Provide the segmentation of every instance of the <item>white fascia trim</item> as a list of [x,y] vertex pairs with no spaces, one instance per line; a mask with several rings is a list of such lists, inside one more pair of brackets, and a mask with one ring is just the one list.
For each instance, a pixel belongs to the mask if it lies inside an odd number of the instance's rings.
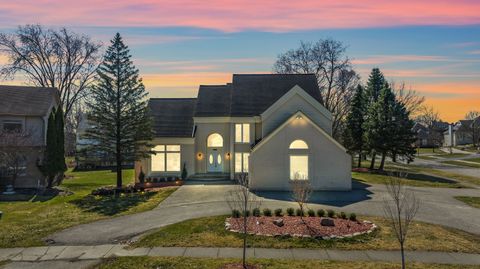
[[278,127],[271,133],[266,137],[260,141],[261,142],[256,145],[255,145],[251,152],[253,153],[254,152],[259,148],[265,144],[273,137],[285,127],[292,121],[296,119],[298,116],[302,116],[307,122],[314,126],[316,130],[317,130],[324,136],[338,147],[345,152],[347,152],[347,150],[338,142],[331,136],[327,133],[320,127],[311,120],[310,118],[300,111],[299,111],[294,114],[281,125]]
[[155,145],[164,144],[194,144],[194,138],[180,137],[156,137],[152,140],[152,144],[157,144]]
[[194,123],[256,123],[261,122],[261,118],[258,116],[255,116],[251,117],[193,117],[194,121]]
[[309,94],[303,90],[300,86],[296,85],[291,89],[272,105],[265,111],[261,115],[262,119],[267,118],[272,114],[291,98],[297,94],[314,107],[324,116],[331,121],[332,119],[332,115],[330,111],[329,111]]

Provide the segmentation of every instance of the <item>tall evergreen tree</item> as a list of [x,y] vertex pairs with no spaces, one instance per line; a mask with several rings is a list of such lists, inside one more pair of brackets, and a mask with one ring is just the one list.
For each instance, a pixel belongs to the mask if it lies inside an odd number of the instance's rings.
[[[370,75],[366,85],[365,94],[365,104],[367,108],[373,107],[373,104],[377,102],[381,91],[384,86],[386,81],[383,74],[379,68],[373,68]],[[371,155],[371,160],[370,169],[374,168],[376,156],[376,152],[374,148],[369,148]]]
[[57,153],[58,142],[57,135],[57,131],[55,119],[55,109],[52,109],[48,119],[47,127],[46,142],[46,146],[42,163],[40,169],[46,178],[46,187],[51,188],[53,184],[57,171],[57,167],[56,162],[58,160]]
[[414,123],[409,117],[409,113],[404,104],[397,100],[395,104],[393,112],[394,120],[394,130],[392,138],[393,143],[390,149],[391,151],[391,156],[393,161],[396,161],[397,156],[401,156],[409,162],[413,160],[416,151],[414,144],[416,140],[416,133],[412,130]]
[[138,69],[133,64],[128,47],[124,44],[121,36],[117,32],[106,52],[102,63],[97,70],[99,80],[92,90],[92,102],[87,103],[90,111],[89,120],[94,123],[93,127],[87,131],[86,137],[98,142],[91,148],[115,157],[117,176],[117,189],[122,187],[122,163],[126,161],[134,161],[149,154],[149,142],[153,136],[150,117],[147,112],[147,93],[140,77]]
[[364,120],[366,112],[364,88],[360,85],[358,85],[354,96],[351,104],[351,108],[349,113],[347,116],[345,130],[343,134],[343,139],[345,145],[351,153],[358,153],[358,167],[361,167],[362,153],[364,149]]
[[66,171],[67,167],[65,161],[65,145],[64,122],[64,115],[63,110],[61,106],[59,106],[55,114],[55,121],[56,141],[57,139],[56,146],[55,163],[56,169],[58,173],[62,173]]

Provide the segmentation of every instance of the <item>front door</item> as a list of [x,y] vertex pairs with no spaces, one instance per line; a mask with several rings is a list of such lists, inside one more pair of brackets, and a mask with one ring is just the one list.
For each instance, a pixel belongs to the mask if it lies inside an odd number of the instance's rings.
[[208,149],[207,164],[207,171],[210,172],[223,172],[223,160],[221,150],[217,148],[210,148]]

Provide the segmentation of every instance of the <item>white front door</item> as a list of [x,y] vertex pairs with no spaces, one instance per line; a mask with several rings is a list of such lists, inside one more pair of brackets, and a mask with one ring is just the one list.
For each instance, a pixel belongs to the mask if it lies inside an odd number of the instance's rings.
[[208,150],[207,163],[207,171],[210,172],[223,172],[223,155],[220,149],[216,148],[209,148]]

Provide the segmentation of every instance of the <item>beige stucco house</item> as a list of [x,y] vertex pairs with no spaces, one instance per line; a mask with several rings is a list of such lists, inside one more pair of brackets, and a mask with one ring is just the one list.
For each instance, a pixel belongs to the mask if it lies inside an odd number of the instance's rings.
[[149,105],[153,118],[156,136],[153,142],[156,154],[137,163],[135,168],[138,176],[140,169],[149,177],[179,176],[184,165],[187,170],[190,178],[220,178],[233,179],[236,173],[245,172],[249,173],[251,188],[257,190],[290,190],[292,179],[308,180],[315,190],[351,190],[351,158],[346,152],[345,148],[332,138],[332,114],[320,104],[320,94],[315,75],[243,74],[235,74],[231,83],[224,85],[200,85],[197,98],[154,98],[150,100]]
[[[54,88],[29,87],[25,86],[6,86],[0,85],[0,148],[14,146],[18,152],[24,153],[25,158],[22,158],[22,164],[14,188],[34,188],[39,187],[43,177],[37,165],[41,159],[46,145],[46,135],[48,122],[48,118],[53,108],[55,108],[59,105],[60,101],[58,90]],[[5,164],[0,163],[0,186],[4,186],[9,184],[11,167],[6,167]],[[16,145],[10,145],[4,135],[12,132],[21,134],[22,139],[16,139]]]

